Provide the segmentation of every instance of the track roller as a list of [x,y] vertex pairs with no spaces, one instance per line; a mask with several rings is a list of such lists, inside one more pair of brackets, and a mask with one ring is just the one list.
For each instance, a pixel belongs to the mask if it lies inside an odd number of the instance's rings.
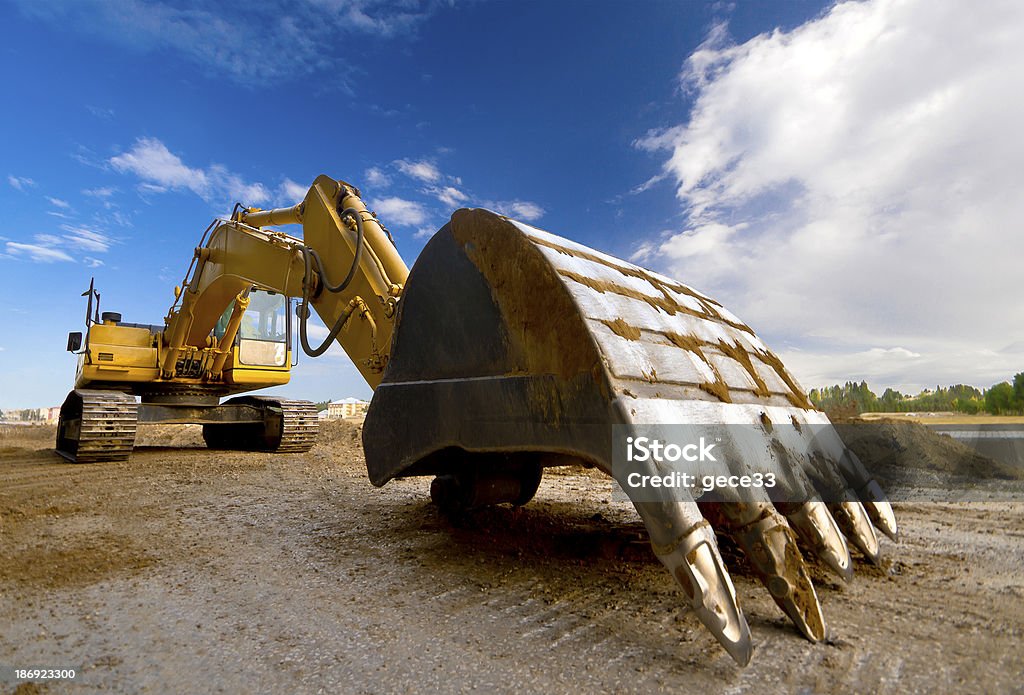
[[245,396],[231,399],[224,404],[240,404],[258,407],[263,411],[264,419],[262,423],[203,424],[203,437],[208,447],[213,449],[274,452],[281,453],[301,453],[309,450],[315,444],[318,428],[318,419],[315,405],[309,401],[280,399],[260,396]]

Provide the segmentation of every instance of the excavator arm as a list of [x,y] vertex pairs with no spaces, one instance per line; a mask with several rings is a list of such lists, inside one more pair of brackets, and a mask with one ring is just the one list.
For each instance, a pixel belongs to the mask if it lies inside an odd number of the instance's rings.
[[[205,370],[209,380],[218,378],[253,285],[299,299],[300,338],[308,354],[321,355],[335,338],[340,343],[371,387],[376,387],[387,364],[397,307],[409,272],[382,225],[362,201],[358,190],[349,184],[320,175],[313,184],[302,202],[292,207],[269,210],[241,207],[229,219],[210,226],[195,254],[184,284],[166,318],[160,369],[164,378],[172,378],[183,352],[213,348],[219,355]],[[311,307],[330,329],[328,338],[318,347],[310,346],[306,326]],[[218,345],[211,345],[211,330],[234,301],[236,308]],[[270,228],[284,225],[302,225],[301,239]]]
[[[215,220],[205,231],[162,327],[122,323],[119,313],[106,312],[102,322],[91,322],[85,350],[80,351],[76,386],[62,406],[56,448],[67,459],[78,462],[127,460],[133,448],[137,422],[202,424],[204,439],[211,448],[284,452],[309,450],[316,438],[317,414],[314,403],[248,394],[220,403],[220,397],[287,383],[289,376],[287,314],[275,314],[289,305],[267,306],[267,292],[298,299],[299,336],[305,352],[316,357],[337,340],[370,385],[376,387],[388,362],[397,309],[408,272],[387,233],[351,185],[322,175],[312,185],[303,201],[289,208],[266,210],[237,207],[228,220]],[[310,345],[306,322],[314,310],[329,327],[328,337],[316,347]],[[274,229],[281,225],[301,225],[301,238]],[[259,325],[255,335],[244,335],[243,320]]]

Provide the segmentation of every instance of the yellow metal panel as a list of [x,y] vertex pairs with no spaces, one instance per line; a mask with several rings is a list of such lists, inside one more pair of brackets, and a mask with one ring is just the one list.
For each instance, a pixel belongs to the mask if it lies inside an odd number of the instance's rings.
[[255,389],[287,384],[291,378],[288,369],[278,368],[235,368],[224,371],[225,383],[234,386],[243,386]]
[[231,360],[228,368],[224,370],[224,382],[236,388],[240,387],[255,389],[287,384],[290,379],[290,373],[292,354],[290,350],[286,351],[284,364],[278,367],[272,366],[241,366],[238,357],[239,349],[236,345],[232,352]]
[[95,324],[90,328],[90,348],[99,343],[111,345],[142,347],[149,347],[153,345],[154,336],[148,329],[115,325]]
[[149,383],[159,380],[159,370],[155,367],[127,367],[114,364],[93,363],[91,364],[83,364],[75,383],[75,388],[83,388],[94,382],[100,381],[105,382],[122,382],[135,384],[142,383]]
[[153,347],[141,347],[104,343],[90,340],[89,351],[91,358],[91,365],[99,367],[124,367],[157,368],[157,349]]

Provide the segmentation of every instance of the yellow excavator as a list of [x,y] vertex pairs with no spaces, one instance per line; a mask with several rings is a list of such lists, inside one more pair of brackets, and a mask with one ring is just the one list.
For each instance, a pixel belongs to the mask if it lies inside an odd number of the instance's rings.
[[[870,562],[879,561],[878,529],[895,540],[897,522],[882,490],[781,363],[747,325],[710,297],[680,282],[487,210],[461,209],[432,237],[409,272],[387,231],[350,184],[321,175],[297,206],[268,210],[237,206],[228,220],[215,220],[205,232],[163,325],[125,323],[113,312],[100,314],[96,289],[88,290],[87,334],[71,333],[68,348],[79,355],[76,383],[61,410],[56,449],[72,462],[123,461],[131,454],[137,422],[199,423],[210,448],[303,452],[314,444],[317,416],[309,402],[246,395],[222,398],[288,382],[294,332],[306,353],[316,357],[337,340],[374,391],[362,433],[368,476],[376,487],[404,476],[433,476],[431,498],[451,512],[499,503],[524,504],[535,495],[544,467],[574,464],[596,467],[611,476],[637,509],[656,553],[683,591],[695,613],[736,661],[746,665],[754,647],[712,527],[732,537],[778,605],[810,641],[824,639],[826,626],[797,541],[846,581],[853,573],[851,545]],[[325,341],[312,348],[306,326],[312,310],[330,327]],[[299,224],[302,238],[275,229]]]

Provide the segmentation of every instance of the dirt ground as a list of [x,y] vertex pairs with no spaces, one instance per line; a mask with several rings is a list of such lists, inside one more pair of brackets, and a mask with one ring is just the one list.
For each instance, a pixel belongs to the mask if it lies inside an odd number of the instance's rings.
[[[127,464],[67,465],[51,451],[53,428],[0,429],[0,692],[640,692],[1024,692],[1024,500],[1005,479],[979,487],[969,502],[944,502],[941,495],[895,504],[903,535],[898,545],[883,540],[884,565],[876,569],[860,563],[854,583],[843,586],[816,565],[811,569],[832,635],[815,645],[800,638],[726,541],[722,544],[757,645],[752,664],[739,669],[695,618],[645,542],[643,528],[632,509],[611,496],[610,481],[584,470],[557,470],[547,475],[535,500],[524,508],[493,507],[454,526],[429,501],[429,479],[400,480],[376,490],[366,480],[356,423],[331,423],[309,454],[267,455],[207,451],[194,428],[146,428],[140,432],[140,447]],[[76,669],[75,681],[18,681],[13,669]],[[941,493],[941,473],[929,469],[924,484]]]

